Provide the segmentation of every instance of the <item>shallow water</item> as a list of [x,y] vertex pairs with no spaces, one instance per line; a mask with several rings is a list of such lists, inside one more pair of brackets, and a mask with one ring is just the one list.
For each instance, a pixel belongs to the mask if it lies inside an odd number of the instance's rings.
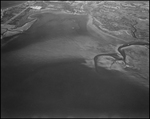
[[[77,117],[81,116],[85,117],[90,116],[99,117],[103,116],[110,117],[116,116],[121,117],[149,117],[149,91],[147,88],[139,86],[126,80],[127,77],[123,73],[109,71],[102,68],[97,69],[99,73],[97,73],[94,69],[81,64],[85,63],[85,59],[94,58],[95,54],[92,48],[97,46],[98,43],[102,44],[105,40],[101,39],[93,38],[86,29],[86,16],[75,17],[75,16],[62,17],[51,14],[44,14],[37,17],[41,18],[30,29],[2,48],[1,55],[1,87],[1,101],[2,117],[67,117]],[[60,23],[61,20],[67,20],[67,22]],[[73,22],[74,18],[77,22]],[[65,24],[70,23],[69,26]]]

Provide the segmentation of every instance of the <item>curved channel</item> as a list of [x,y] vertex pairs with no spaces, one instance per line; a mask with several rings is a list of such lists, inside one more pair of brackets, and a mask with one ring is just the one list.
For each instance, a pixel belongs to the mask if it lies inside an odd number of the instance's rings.
[[149,45],[149,42],[138,41],[134,42],[136,41],[131,41],[133,42],[126,43],[122,45],[119,47],[118,46],[118,51],[121,55],[123,57],[121,57],[116,53],[101,54],[99,54],[94,57],[94,61],[96,72],[98,67],[97,64],[98,58],[101,56],[110,56],[116,59],[116,60],[120,60],[124,61],[125,65],[126,63],[125,59],[126,61],[126,56],[125,52],[123,48],[133,45],[145,45],[143,46],[148,45]]

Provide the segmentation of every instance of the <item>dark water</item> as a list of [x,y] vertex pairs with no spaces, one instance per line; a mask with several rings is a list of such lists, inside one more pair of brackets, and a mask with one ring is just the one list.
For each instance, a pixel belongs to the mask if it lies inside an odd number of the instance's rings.
[[[72,44],[65,45],[63,38],[69,38],[68,43],[72,37],[83,35],[88,35],[86,28],[86,17],[81,17],[69,16],[68,19],[72,20],[72,17],[78,21],[78,25],[73,24],[76,29],[72,31],[69,26],[63,26],[60,21],[64,20],[66,16],[63,15],[61,16],[49,14],[45,15],[38,16],[40,19],[33,27],[23,34],[2,48],[1,55],[1,99],[1,108],[2,117],[62,117],[77,117],[81,116],[85,117],[89,116],[100,117],[104,116],[109,117],[115,116],[122,117],[149,117],[149,92],[148,88],[140,87],[137,85],[126,80],[127,77],[120,73],[108,71],[102,68],[97,68],[99,73],[95,72],[97,71],[80,64],[85,62],[81,56],[78,56],[78,51],[73,51],[71,52],[65,50],[65,47],[69,47],[69,45],[72,45],[70,48],[74,47]],[[66,22],[72,24],[72,21],[68,21]],[[57,47],[57,43],[60,44]],[[68,54],[69,53],[69,58],[67,52]]]
[[26,1],[1,1],[1,9],[3,9],[16,5],[20,4]]

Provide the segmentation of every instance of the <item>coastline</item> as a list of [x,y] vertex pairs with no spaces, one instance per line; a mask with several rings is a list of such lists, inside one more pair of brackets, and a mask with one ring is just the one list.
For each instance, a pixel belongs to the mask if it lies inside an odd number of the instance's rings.
[[32,26],[33,23],[34,25],[34,21],[35,23],[37,19],[36,19],[32,20],[32,21],[27,23],[21,27],[14,29],[10,30],[12,29],[6,31],[1,38],[1,39],[5,38],[10,37],[12,36],[13,38],[12,38],[8,41],[3,44],[1,44],[2,47],[6,45],[6,44],[10,42],[16,38],[16,37],[17,36],[13,37],[14,35],[18,35],[18,34],[22,33],[27,30]]
[[[101,36],[106,40],[108,41],[108,39],[111,40],[109,39],[120,41],[123,42],[121,41],[126,42],[128,42],[120,38],[114,36],[107,33],[103,33],[105,32],[99,31],[101,30],[97,28],[93,23],[93,17],[90,15],[88,15],[87,29],[90,28],[91,29],[96,33]],[[110,38],[108,38],[108,37],[109,37]],[[112,38],[113,38],[114,39],[112,39]]]

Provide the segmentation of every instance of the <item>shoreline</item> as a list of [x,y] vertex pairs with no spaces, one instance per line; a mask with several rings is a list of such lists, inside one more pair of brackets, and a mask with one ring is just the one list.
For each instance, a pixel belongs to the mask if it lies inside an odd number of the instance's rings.
[[[117,40],[118,42],[121,41],[121,42],[123,41],[123,42],[128,42],[120,38],[116,37],[107,33],[105,33],[99,29],[93,24],[93,17],[91,15],[88,15],[87,28],[88,29],[88,26],[91,30],[93,30],[94,32],[103,37],[106,41],[108,38],[107,37],[115,38],[113,40]],[[110,38],[109,39],[110,39]]]
[[[16,35],[20,34],[29,29],[37,20],[38,19],[35,19],[25,24],[21,27],[14,29],[10,30],[12,29],[6,31],[3,35],[2,37],[1,35],[1,40],[5,38],[9,37],[13,36],[12,37]],[[3,44],[0,45],[3,46],[4,46],[8,43],[15,39],[16,37],[12,39],[11,39],[5,43]],[[6,35],[6,36],[5,37],[5,35]],[[3,38],[3,36],[4,36],[4,37]]]

